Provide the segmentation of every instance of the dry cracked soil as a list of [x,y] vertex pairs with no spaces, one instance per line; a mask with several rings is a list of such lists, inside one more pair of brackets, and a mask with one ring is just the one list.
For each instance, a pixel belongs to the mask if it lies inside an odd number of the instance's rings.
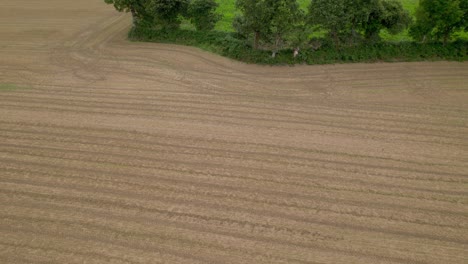
[[88,0],[7,1],[0,0],[0,263],[451,263],[468,263],[468,62],[393,63],[281,67],[246,65],[188,47],[146,43],[132,43],[125,39],[132,20],[128,15],[119,13],[102,1]]

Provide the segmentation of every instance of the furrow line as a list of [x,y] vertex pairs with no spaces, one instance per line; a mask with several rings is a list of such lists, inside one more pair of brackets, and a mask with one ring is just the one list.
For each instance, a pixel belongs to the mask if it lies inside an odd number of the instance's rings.
[[[182,252],[179,250],[174,250],[167,248],[162,249],[153,244],[151,246],[142,244],[136,246],[131,243],[126,243],[114,240],[102,238],[95,235],[83,236],[68,232],[65,237],[54,233],[49,230],[49,232],[29,227],[17,227],[13,229],[0,227],[0,233],[15,235],[23,233],[28,235],[31,237],[35,237],[39,236],[43,239],[53,240],[52,239],[78,242],[90,244],[95,244],[95,246],[112,245],[110,246],[120,247],[122,251],[125,249],[131,249],[136,251],[156,253],[159,257],[176,257],[178,260],[183,259],[189,263],[210,263],[208,259],[206,258],[194,256],[191,254]],[[39,248],[45,248],[56,251],[63,252],[62,248],[58,249],[58,247],[51,248],[42,246],[33,246]],[[79,254],[79,252],[64,250],[73,254]],[[91,256],[93,255],[92,251],[86,248]],[[25,246],[32,247],[27,244],[19,242]],[[82,253],[84,258],[86,257],[86,253]],[[128,261],[124,262],[128,264]],[[135,263],[141,263],[140,261]]]
[[[265,152],[275,153],[282,152],[297,152],[303,154],[308,154],[312,153],[324,155],[343,156],[351,158],[357,157],[366,159],[371,158],[386,161],[405,162],[417,165],[421,165],[425,166],[433,164],[443,166],[457,166],[454,164],[437,164],[433,162],[427,163],[396,158],[379,156],[358,154],[317,149],[294,147],[282,145],[275,145],[262,143],[215,139],[215,138],[206,139],[201,137],[188,137],[179,135],[156,133],[157,132],[150,133],[133,130],[124,130],[111,128],[71,126],[66,126],[48,123],[38,123],[20,122],[4,121],[0,120],[0,124],[4,124],[22,127],[31,130],[31,127],[36,127],[44,129],[54,129],[65,130],[67,135],[81,136],[83,131],[87,136],[94,132],[101,138],[106,138],[111,133],[120,135],[114,139],[120,140],[123,138],[130,138],[137,143],[144,138],[147,140],[141,142],[145,144],[149,142],[160,142],[163,138],[165,142],[174,141],[167,146],[189,147],[195,144],[211,145],[214,143],[224,146],[218,150],[232,149],[235,148],[243,151],[250,149],[257,151],[262,148]],[[460,159],[459,161],[463,164],[468,163],[468,159]],[[186,144],[175,144],[184,140]],[[33,131],[41,134],[41,131],[35,130]]]
[[[330,170],[330,167],[323,165],[318,166],[316,163],[323,164],[334,164],[338,166],[355,166],[359,168],[365,167],[380,170],[389,170],[395,172],[410,172],[422,174],[440,174],[446,175],[453,172],[430,171],[414,168],[378,164],[376,165],[368,165],[357,161],[337,160],[326,159],[326,157],[315,158],[310,155],[304,156],[299,156],[291,154],[286,154],[246,151],[239,151],[231,149],[224,151],[221,149],[162,143],[151,141],[143,141],[138,139],[132,140],[121,139],[121,138],[86,136],[81,135],[75,136],[45,132],[25,132],[29,136],[19,135],[24,133],[19,131],[14,131],[14,135],[0,134],[0,138],[9,139],[8,143],[4,143],[10,146],[24,147],[25,141],[32,140],[31,145],[32,146],[40,142],[48,142],[47,146],[55,148],[62,143],[68,143],[67,150],[76,151],[82,151],[85,146],[91,148],[97,146],[108,147],[112,150],[106,152],[104,147],[101,151],[111,154],[114,150],[121,150],[130,154],[132,151],[136,151],[140,157],[149,157],[140,155],[147,153],[153,156],[157,151],[158,155],[164,153],[168,154],[193,155],[199,157],[205,156],[207,157],[224,158],[234,160],[242,160],[255,161],[261,163],[278,164],[282,164],[286,166],[295,165],[299,167],[308,166],[312,166]],[[438,182],[464,182],[464,177],[457,179],[448,179],[444,176],[427,178],[427,175],[423,178],[415,176],[402,176],[388,175],[380,173],[373,175],[373,178],[381,177],[398,180],[437,181]],[[331,166],[332,170],[339,171],[344,169]],[[430,191],[428,189],[413,187],[416,190],[423,190]],[[327,175],[327,179],[332,179],[337,177]],[[436,191],[444,193],[439,187]],[[459,177],[466,174],[459,173]],[[455,164],[451,167],[458,167]],[[314,177],[321,177],[314,174]],[[76,146],[71,144],[79,144]],[[457,175],[449,175],[453,177]],[[467,194],[463,192],[461,194]]]
[[[336,256],[337,253],[348,257],[357,257],[357,259],[368,258],[375,260],[376,259],[391,261],[394,263],[424,263],[420,261],[414,262],[410,260],[400,257],[381,256],[374,253],[376,251],[364,252],[360,252],[348,249],[338,249],[319,244],[311,246],[307,246],[300,243],[290,242],[285,243],[284,241],[274,238],[266,238],[259,236],[253,236],[250,234],[243,234],[238,232],[226,231],[218,229],[214,229],[198,226],[176,225],[176,228],[187,231],[191,231],[224,237],[234,238],[243,242],[239,244],[245,244],[257,247],[259,243],[263,249],[275,248],[279,246],[288,248],[288,252],[292,252],[300,250],[311,250],[330,253],[328,255]],[[147,251],[152,251],[151,247],[147,246],[139,248],[135,248],[135,246],[113,240],[106,240],[100,237],[100,238],[90,237],[102,243],[110,244]],[[168,226],[174,226],[173,222],[162,222],[153,218],[138,216],[139,217],[132,216],[132,222],[141,222],[145,224],[149,221],[153,222],[155,221]],[[36,230],[24,229],[24,228],[20,231],[36,235],[49,236],[55,237],[53,234]],[[67,234],[67,237],[82,240],[89,240],[89,238],[84,238],[77,236],[74,234]],[[126,216],[120,215],[116,216],[116,220],[120,220]],[[0,227],[0,231],[10,233],[10,230],[6,230]],[[307,259],[307,261],[300,260],[299,263],[310,263]],[[109,215],[110,218],[114,218],[114,216]],[[60,239],[63,237],[56,237]],[[299,261],[294,259],[295,262]],[[206,261],[202,263],[207,263]]]
[[[50,149],[61,151],[69,151],[73,152],[80,151],[85,151],[81,146],[88,146],[93,149],[97,146],[101,147],[102,155],[112,155],[112,152],[118,150],[123,150],[123,152],[119,151],[119,156],[126,152],[129,155],[135,158],[144,159],[161,160],[152,155],[157,151],[158,155],[163,153],[168,154],[193,155],[197,157],[206,156],[210,156],[223,157],[227,159],[238,160],[244,160],[244,156],[234,157],[231,155],[206,153],[202,152],[174,151],[166,149],[150,149],[143,147],[114,144],[94,143],[85,143],[75,140],[60,140],[56,138],[52,141],[35,138],[33,143],[28,144],[29,148],[42,149],[34,146],[37,142],[64,143],[68,143],[67,148],[65,149],[54,147]],[[330,175],[324,176],[316,173],[312,174],[306,174],[294,172],[294,175],[289,175],[287,183],[302,185],[306,183],[301,180],[305,175],[310,179],[317,180],[321,179],[327,182],[348,182],[357,183],[363,186],[369,185],[386,188],[394,188],[436,193],[436,194],[457,195],[463,196],[467,194],[466,191],[446,190],[439,184],[436,188],[418,187],[408,187],[408,181],[415,181],[415,178],[410,178],[398,176],[388,177],[380,175],[373,175],[372,180],[366,179],[353,179],[351,182],[349,178],[343,178],[342,176]],[[258,158],[250,158],[249,161],[256,161],[262,164],[266,163],[290,165],[293,164],[300,166],[310,166],[306,163],[302,164],[295,162],[285,162],[281,160],[276,161],[272,160],[266,160]],[[433,178],[429,179],[418,179],[419,182],[424,181],[433,184],[432,182],[463,183],[463,180],[459,181],[452,179],[452,181],[445,179],[445,181],[439,180]],[[391,179],[393,183],[374,183],[376,177],[382,177],[386,179]],[[24,149],[27,142],[21,141],[21,144],[16,143],[3,146],[22,148]],[[24,138],[16,136],[12,137],[2,135],[5,140],[11,138],[16,141]],[[367,173],[359,172],[353,172],[353,175],[360,176],[367,176]],[[312,160],[308,159],[311,162],[322,162],[327,163],[327,160],[316,159]],[[314,165],[315,168],[330,169],[326,166],[320,166]],[[113,150],[107,152],[103,147],[109,147]],[[404,182],[396,184],[394,180],[404,180]],[[138,154],[134,155],[128,151],[132,149]],[[69,143],[78,144],[80,145],[75,147]],[[169,162],[171,161],[166,155],[165,160]],[[332,167],[332,170],[339,171],[336,167]],[[49,148],[55,144],[46,144]],[[338,165],[342,162],[332,162]],[[141,156],[147,152],[150,156],[145,155]],[[293,178],[299,178],[295,182]],[[297,174],[301,177],[293,176]],[[290,158],[290,156],[281,158]],[[296,158],[299,159],[305,159],[307,158]]]
[[[298,120],[313,121],[318,122],[317,118],[328,120],[322,117],[330,117],[337,118],[342,123],[348,121],[351,119],[363,120],[375,125],[376,121],[381,122],[390,123],[393,128],[395,123],[404,123],[406,128],[413,126],[421,130],[429,130],[441,132],[454,132],[447,130],[448,126],[456,128],[468,129],[468,126],[456,124],[443,124],[432,122],[421,122],[421,120],[411,120],[384,118],[380,117],[378,118],[370,117],[368,113],[364,116],[360,116],[349,113],[342,115],[336,113],[322,112],[318,113],[314,110],[309,112],[281,108],[255,107],[251,105],[226,103],[213,103],[213,100],[205,101],[183,100],[179,96],[177,100],[173,99],[165,99],[158,96],[154,99],[141,99],[141,95],[133,102],[129,103],[129,99],[127,93],[125,98],[119,97],[113,97],[106,94],[102,96],[97,96],[94,94],[84,94],[74,91],[61,91],[65,94],[67,103],[71,101],[87,103],[91,105],[95,103],[99,106],[106,104],[115,105],[117,100],[119,105],[137,106],[153,107],[178,107],[186,109],[192,109],[210,111],[219,111],[219,108],[208,107],[207,105],[212,106],[222,107],[230,113],[254,115],[265,115],[277,117],[282,117],[287,119],[278,119],[277,121],[289,120],[296,117]],[[32,91],[25,92],[15,91],[13,95],[5,94],[2,98],[14,98],[18,99],[23,103],[27,95],[35,94],[35,96],[29,98],[31,103],[33,101],[41,102],[45,99],[63,102],[63,99],[57,98],[57,91],[50,95],[44,95],[44,90],[34,92]],[[77,93],[79,96],[70,97],[69,93]],[[436,131],[425,126],[434,127],[439,127]],[[246,110],[238,110],[243,107]],[[252,109],[258,110],[253,113]],[[290,112],[290,115],[283,114]],[[142,108],[132,108],[140,110]],[[315,118],[311,119],[312,114]],[[124,109],[132,109],[131,107]],[[20,96],[15,95],[20,93]],[[445,131],[440,130],[445,128]],[[463,132],[454,131],[459,133]],[[113,101],[108,100],[113,99]]]
[[[251,233],[253,229],[249,227],[255,225],[249,221],[243,220],[238,220],[210,215],[203,215],[178,211],[166,210],[142,205],[143,199],[137,200],[134,198],[131,200],[127,199],[119,202],[114,200],[98,198],[80,195],[81,196],[58,194],[47,194],[35,192],[6,189],[0,187],[0,193],[6,194],[10,196],[24,196],[46,202],[55,202],[84,204],[101,208],[112,208],[122,210],[135,210],[145,214],[149,213],[154,216],[150,218],[156,221],[154,217],[156,215],[166,221],[189,224],[195,222],[199,225],[210,226],[211,232],[216,233],[214,230],[228,228],[229,226],[244,227],[246,233]],[[283,219],[287,219],[308,224],[326,226],[330,228],[337,228],[347,230],[390,235],[398,237],[416,238],[424,240],[430,240],[441,241],[461,245],[468,243],[468,240],[462,238],[441,236],[440,234],[419,233],[369,226],[368,224],[362,225],[358,225],[347,222],[333,222],[313,219],[307,217],[276,212],[272,212],[261,210],[252,210],[241,207],[231,207],[223,209],[230,212],[242,211],[259,216],[265,216]],[[274,239],[275,243],[290,245],[296,245],[306,248],[315,247],[319,241],[326,241],[329,239],[320,238],[316,241],[299,242],[289,239],[285,241],[269,236],[264,235],[264,239]],[[257,224],[259,229],[269,228],[270,224]],[[204,206],[209,209],[212,205],[204,203]],[[197,206],[203,205],[203,203],[196,202]],[[318,232],[319,237],[324,236]],[[257,234],[255,238],[261,237]]]
[[[329,102],[325,105],[316,105],[312,106],[304,102],[302,105],[301,100],[292,102],[285,102],[284,108],[273,108],[263,100],[256,101],[236,94],[231,96],[237,98],[244,100],[227,100],[226,104],[230,106],[237,106],[240,104],[231,104],[235,101],[240,101],[244,103],[239,105],[244,105],[249,102],[262,105],[257,109],[277,110],[279,109],[296,113],[306,114],[315,112],[318,110],[326,111],[324,114],[331,110],[334,112],[346,112],[347,114],[351,111],[366,117],[370,115],[380,115],[384,114],[387,116],[397,116],[400,120],[400,116],[395,114],[395,110],[385,111],[384,113],[382,107],[393,108],[402,108],[406,109],[413,108],[417,108],[414,110],[425,110],[416,112],[419,118],[422,114],[432,117],[434,115],[426,115],[427,111],[436,109],[441,111],[448,110],[463,113],[459,117],[466,119],[467,108],[454,108],[450,105],[446,105],[435,108],[433,104],[417,104],[413,102],[411,105],[403,105],[399,106],[393,105],[374,104],[367,102],[364,106],[372,105],[377,106],[376,111],[364,110],[363,105],[350,103],[349,101]],[[134,95],[136,99],[144,100],[140,94],[130,94],[127,92],[134,92],[134,89],[114,88],[106,88],[94,87],[90,89],[86,86],[67,86],[72,88],[85,89],[86,93],[72,90],[63,90],[64,86],[54,85],[48,85],[45,87],[55,87],[59,88],[53,92],[77,94],[84,97],[93,97],[86,94],[92,93],[95,95],[100,94],[104,100],[107,96],[114,95],[118,96],[114,98],[121,98],[122,93],[113,93],[113,91],[117,91],[126,92],[125,97]],[[181,99],[179,95],[187,94],[189,91],[176,92],[172,89],[165,90],[160,88],[158,90],[150,89],[145,89],[140,87],[137,91],[146,92],[157,93],[159,100],[160,92],[171,94],[177,93],[177,99],[172,102],[191,102],[192,100]],[[204,96],[209,96],[211,97],[216,94],[201,94],[191,93],[191,95]],[[105,91],[105,93],[95,93],[96,89]],[[446,112],[442,112],[441,117],[447,117]],[[185,87],[189,88],[194,85],[188,83]],[[304,111],[298,110],[305,108],[310,111]],[[177,82],[177,87],[184,83]],[[408,115],[415,116],[412,111]],[[293,111],[289,108],[295,108]],[[48,91],[46,88],[44,91]],[[223,106],[224,104],[219,105]]]
[[[328,128],[345,129],[353,131],[363,131],[370,134],[382,133],[385,134],[415,137],[419,137],[423,136],[437,138],[434,142],[442,142],[441,139],[461,140],[462,146],[466,139],[466,133],[450,131],[448,136],[447,131],[435,130],[420,127],[414,128],[403,128],[395,129],[395,126],[389,125],[392,128],[386,128],[381,125],[374,125],[374,121],[367,124],[351,125],[352,123],[345,125],[337,125],[336,122],[328,122],[316,120],[309,120],[297,119],[302,121],[291,120],[291,118],[283,119],[274,118],[277,115],[269,115],[271,118],[241,115],[241,116],[232,115],[231,111],[226,111],[221,114],[215,114],[220,112],[219,109],[215,112],[196,111],[201,109],[187,106],[182,107],[178,110],[160,107],[157,104],[150,108],[130,107],[124,107],[119,103],[119,107],[109,106],[105,106],[104,103],[96,103],[92,106],[93,103],[81,104],[74,104],[68,99],[66,104],[61,100],[29,100],[21,98],[20,105],[12,104],[14,102],[9,101],[5,104],[0,102],[2,106],[29,108],[32,109],[36,108],[41,109],[66,111],[95,113],[102,114],[150,116],[157,114],[164,116],[175,115],[173,118],[181,116],[196,116],[196,119],[202,121],[215,120],[227,123],[225,119],[230,119],[229,123],[240,125],[247,125],[252,122],[255,122],[256,126],[276,128],[282,128],[282,126],[274,126],[274,124],[286,124],[300,126],[296,129],[306,130],[310,130],[305,127],[316,126]],[[238,122],[242,120],[248,120],[249,122]],[[116,104],[107,103],[111,106]],[[267,123],[261,125],[259,122]],[[192,108],[192,111],[187,110]],[[189,119],[194,120],[194,118]],[[457,135],[452,134],[457,133]]]
[[[133,231],[126,231],[126,229],[121,227],[113,227],[111,219],[115,221],[115,218],[108,219],[104,218],[106,224],[100,224],[98,220],[103,219],[101,218],[96,219],[96,217],[84,221],[64,219],[52,219],[49,217],[30,217],[11,215],[6,215],[2,218],[18,222],[26,220],[31,223],[44,222],[55,226],[58,224],[68,227],[72,227],[76,226],[76,230],[95,229],[87,231],[88,235],[91,232],[96,231],[96,233],[108,233],[107,237],[112,237],[116,240],[120,240],[123,235],[127,240],[130,236],[132,239],[136,238],[142,241],[156,241],[161,240],[165,242],[164,245],[170,244],[169,241],[174,241],[182,249],[197,245],[221,252],[226,251],[236,251],[240,254],[249,255],[252,260],[260,256],[275,261],[282,260],[293,263],[293,262],[304,263],[300,261],[292,258],[280,258],[277,256],[273,257],[262,254],[247,251],[240,248],[222,246],[222,244],[205,242],[195,239],[181,238],[169,235],[164,232],[158,232],[155,230],[150,233],[148,231],[142,232],[131,230]],[[131,221],[128,217],[126,218],[125,226],[129,226],[138,221]],[[161,246],[160,247],[159,251],[165,254],[167,247]],[[121,225],[123,219],[117,222]],[[187,258],[184,253],[182,257]],[[214,263],[212,259],[209,263]],[[184,250],[180,250],[182,253]],[[169,250],[175,252],[177,251]]]
[[[94,192],[100,194],[93,196],[92,201],[95,202],[99,200],[106,204],[116,204],[120,202],[126,208],[133,206],[141,211],[148,210],[161,216],[173,221],[183,221],[183,219],[197,219],[211,225],[247,227],[257,231],[250,232],[267,233],[282,233],[289,239],[293,239],[303,241],[341,241],[341,237],[323,232],[313,232],[299,226],[283,223],[284,219],[275,215],[273,211],[263,210],[263,212],[268,212],[268,217],[276,219],[266,223],[262,221],[265,217],[254,210],[249,210],[244,207],[233,204],[228,205],[207,200],[199,199],[192,199],[176,196],[171,196],[148,193],[138,193],[126,191],[113,187],[105,187],[85,186],[81,184],[74,184],[54,183],[55,193],[47,192],[50,187],[49,183],[30,182],[11,179],[11,180],[2,180],[3,186],[10,186],[14,187],[19,186],[25,187],[26,191],[40,189],[34,193],[41,194],[46,192],[52,196],[62,197],[65,192],[66,197],[72,199],[83,197],[86,203],[89,199],[87,194]],[[291,216],[285,219],[296,221],[290,218],[297,215],[287,214]],[[248,218],[244,217],[244,214],[250,214]],[[244,213],[241,216],[238,212]],[[190,203],[190,207],[185,205]],[[278,221],[282,221],[280,226]],[[256,220],[254,217],[261,218]]]
[[[277,197],[285,196],[293,199],[304,200],[313,203],[318,201],[333,204],[340,204],[374,209],[389,208],[399,211],[414,212],[422,211],[434,214],[440,214],[465,217],[468,217],[468,213],[464,211],[450,211],[443,207],[436,209],[417,207],[410,207],[406,203],[402,205],[393,203],[365,201],[355,201],[348,199],[340,199],[340,198],[324,196],[327,192],[321,195],[297,192],[271,191],[275,188],[257,188],[252,182],[247,185],[251,187],[240,186],[234,183],[214,183],[213,179],[222,179],[231,178],[234,176],[202,172],[198,172],[179,170],[157,169],[166,173],[175,173],[184,175],[182,179],[171,176],[156,175],[153,173],[149,174],[145,174],[130,172],[122,172],[108,171],[79,167],[73,167],[62,165],[53,165],[36,162],[7,160],[9,165],[6,167],[12,167],[12,164],[23,164],[29,167],[34,166],[47,169],[46,172],[50,173],[48,169],[55,170],[68,170],[72,173],[78,173],[99,175],[100,178],[106,175],[118,176],[125,179],[130,176],[135,179],[148,180],[157,180],[162,183],[165,182],[169,184],[195,186],[199,188],[213,188],[217,190],[224,189],[230,191],[243,191],[246,193],[257,193],[263,195]],[[187,173],[196,176],[208,177],[212,179],[209,182],[200,180],[191,176],[189,181]],[[279,184],[288,185],[274,180],[266,180],[262,182],[271,182],[274,184]],[[257,180],[254,178],[241,178],[243,181],[248,180]],[[302,186],[294,186],[297,187],[304,187]]]
[[[462,173],[436,172],[411,169],[371,165],[345,161],[333,161],[324,159],[312,158],[291,157],[294,159],[303,159],[317,163],[312,164],[295,162],[291,161],[271,160],[249,157],[249,164],[244,163],[244,167],[235,162],[226,162],[227,160],[232,161],[244,161],[245,157],[238,157],[226,155],[222,153],[215,154],[198,152],[192,153],[181,151],[158,150],[157,155],[154,150],[150,150],[146,153],[137,147],[133,150],[140,150],[135,153],[127,152],[133,147],[127,146],[118,146],[102,144],[90,144],[90,146],[109,146],[120,151],[117,153],[106,151],[102,148],[99,152],[75,147],[68,145],[64,148],[62,146],[38,145],[26,142],[0,143],[3,147],[0,152],[8,152],[7,148],[21,150],[19,154],[34,150],[41,152],[45,150],[64,154],[52,157],[70,157],[82,154],[86,157],[92,156],[97,157],[103,161],[111,161],[115,158],[122,158],[129,161],[136,160],[142,164],[148,164],[140,162],[146,161],[153,164],[156,162],[169,164],[175,162],[168,153],[178,154],[180,156],[194,156],[201,157],[200,160],[208,166],[220,166],[217,162],[218,159],[210,159],[202,157],[208,156],[223,157],[223,161],[224,167],[244,169],[248,168],[254,170],[267,172],[272,170],[266,168],[261,164],[280,164],[279,168],[286,168],[294,163],[299,168],[311,167],[357,174],[363,173],[368,175],[369,171],[360,171],[356,169],[363,167],[384,170],[389,170],[394,172],[408,172],[433,175],[443,176],[460,177],[458,182],[463,183],[463,181],[468,175]],[[423,191],[439,193],[439,191],[415,187],[407,187],[399,185],[384,183],[376,183],[367,179],[359,179],[338,177],[333,175],[324,175],[305,173],[300,170],[295,170],[287,169],[287,173],[296,176],[300,176],[300,179],[308,178],[313,179],[319,179],[329,181],[346,181],[347,183],[368,184],[388,188],[406,188],[410,190]],[[440,189],[440,193],[458,195],[465,195],[465,192],[460,192],[446,193]],[[47,142],[52,143],[51,139],[37,139],[36,137],[35,142]],[[196,165],[200,162],[191,162],[185,161],[180,164],[191,165]],[[379,176],[385,175],[377,171],[370,173]],[[393,176],[392,179],[400,179],[402,178]],[[161,153],[165,153],[164,157],[159,157]],[[179,157],[173,157],[178,161]],[[437,178],[432,180],[439,181]],[[327,165],[328,164],[333,164],[333,166]],[[73,143],[69,141],[65,143]],[[19,138],[12,138],[16,140]],[[336,166],[343,166],[339,168]]]
[[[97,164],[98,165],[123,166],[136,169],[160,169],[179,170],[181,169],[180,165],[174,167],[173,161],[170,162],[157,159],[159,164],[155,167],[154,162],[157,160],[152,158],[150,163],[142,163],[135,160],[130,162],[126,159],[121,160],[96,158],[94,159],[85,159],[81,156],[78,158],[74,157],[63,157],[71,154],[67,152],[53,156],[28,152],[27,153],[15,151],[0,150],[0,153],[7,153],[15,155],[23,155],[35,157],[51,158],[57,160],[71,161],[73,162],[77,161]],[[446,202],[454,204],[463,202],[465,196],[456,197],[436,196],[425,194],[416,194],[405,192],[404,193],[400,192],[396,193],[385,190],[336,187],[315,182],[308,187],[318,189],[327,189],[333,191],[357,193],[371,195],[381,195],[393,197],[401,197],[420,200]],[[190,163],[189,171],[192,171],[203,164],[204,170],[209,169],[212,167],[219,170],[219,165],[208,163]],[[279,171],[264,168],[254,170],[261,175],[267,174],[270,175],[274,175]],[[297,177],[300,176],[308,178],[311,175],[295,172],[288,172],[288,174],[293,174]],[[298,182],[291,182],[288,179],[287,183],[300,187],[304,187],[304,183]],[[241,171],[245,169],[244,167],[229,165],[229,170],[236,169]],[[260,182],[269,182],[262,179],[247,177],[247,179]],[[235,176],[228,175],[228,179],[236,178],[241,179],[246,179],[244,176]],[[105,154],[97,153],[97,155],[103,156]],[[249,171],[253,171],[253,168],[249,168]],[[349,180],[347,181],[357,182],[353,180]]]
[[[126,259],[107,255],[102,253],[93,252],[89,250],[85,252],[81,252],[76,250],[57,249],[57,248],[42,246],[32,246],[28,245],[24,242],[15,243],[11,243],[0,241],[0,245],[13,247],[16,248],[20,247],[21,248],[25,248],[33,251],[37,251],[37,250],[57,253],[62,254],[64,253],[68,255],[79,255],[82,257],[95,259],[108,260],[117,261],[120,263],[141,263],[137,262],[130,261]],[[9,218],[6,214],[5,216],[2,215],[1,220]],[[22,220],[21,218],[16,220]],[[13,231],[15,230],[10,230]]]
[[[452,215],[463,217],[468,217],[468,213],[464,211],[459,212],[446,210],[446,206],[438,209],[422,208],[421,206],[415,207],[405,206],[393,203],[365,201],[354,201],[346,199],[335,198],[332,194],[331,197],[320,195],[316,192],[313,194],[305,194],[300,192],[300,190],[294,192],[274,191],[276,188],[265,187],[264,182],[270,182],[274,184],[278,184],[289,185],[278,181],[272,180],[268,180],[262,181],[264,188],[259,188],[250,183],[245,186],[232,182],[230,183],[226,182],[227,177],[232,178],[233,176],[213,173],[191,172],[192,175],[197,176],[210,177],[214,179],[226,179],[222,181],[224,183],[214,183],[213,179],[208,182],[194,178],[190,181],[186,176],[181,178],[176,175],[167,176],[159,174],[145,174],[130,172],[119,172],[109,171],[79,167],[73,167],[61,165],[53,165],[49,163],[32,162],[28,161],[18,161],[11,159],[0,158],[0,160],[4,160],[8,161],[7,166],[3,165],[4,170],[12,169],[12,164],[17,164],[19,168],[35,166],[43,169],[47,172],[59,170],[68,170],[71,175],[76,173],[97,175],[101,178],[107,175],[114,180],[116,176],[126,179],[130,177],[135,180],[152,181],[156,180],[160,183],[172,184],[177,186],[182,185],[195,186],[202,189],[207,188],[213,188],[216,190],[227,190],[231,192],[243,192],[248,194],[257,193],[265,196],[282,197],[293,199],[304,200],[313,203],[318,201],[333,204],[343,204],[348,206],[352,206],[375,209],[390,208],[394,210],[411,212],[418,211],[422,211],[434,214]],[[185,174],[189,171],[180,170],[158,169],[167,173],[175,172]],[[241,178],[243,181],[248,180],[255,180],[255,178]],[[304,186],[309,190],[310,187]]]
[[[271,206],[274,211],[277,207],[286,209],[291,208],[306,213],[317,213],[326,212],[360,218],[378,219],[387,221],[438,227],[445,227],[467,229],[465,225],[459,224],[465,222],[465,220],[456,220],[446,216],[441,219],[437,216],[439,223],[434,223],[430,215],[411,212],[416,215],[409,218],[400,216],[398,211],[390,211],[384,208],[380,208],[378,214],[372,211],[368,211],[367,207],[349,208],[351,211],[336,207],[340,204],[335,203],[324,205],[323,201],[312,201],[312,204],[308,204],[302,201],[293,199],[289,196],[283,196],[282,193],[277,193],[280,197],[270,196],[272,195],[252,196],[252,190],[248,189],[247,191],[241,188],[226,188],[218,185],[216,190],[199,186],[195,191],[191,186],[175,184],[170,180],[158,178],[158,184],[136,183],[136,179],[132,177],[133,181],[128,180],[108,179],[102,179],[97,176],[93,177],[80,174],[76,177],[70,172],[63,174],[33,170],[2,168],[6,174],[0,182],[21,184],[22,183],[31,185],[46,186],[49,181],[53,182],[55,186],[60,186],[65,187],[64,182],[71,182],[82,188],[93,187],[93,183],[108,187],[113,186],[118,186],[118,192],[124,196],[128,190],[142,190],[153,199],[158,196],[158,200],[173,196],[175,200],[182,199],[186,202],[198,200],[201,195],[205,201],[217,201],[227,198],[238,201],[246,205],[250,203],[255,207],[265,205]],[[30,175],[34,173],[34,177],[30,177],[26,180],[21,179],[23,175]],[[307,234],[306,230],[301,230],[300,234]],[[193,198],[180,198],[188,195]],[[53,181],[48,178],[57,179],[61,181]],[[278,199],[282,196],[289,199]],[[261,189],[256,193],[264,193]],[[163,192],[167,193],[162,196]]]

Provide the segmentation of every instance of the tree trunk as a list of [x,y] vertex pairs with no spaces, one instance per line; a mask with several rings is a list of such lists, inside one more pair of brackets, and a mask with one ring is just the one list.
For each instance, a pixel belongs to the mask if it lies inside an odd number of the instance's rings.
[[445,32],[443,39],[443,44],[445,47],[448,42],[450,35],[450,33],[449,32]]
[[131,8],[130,10],[132,15],[132,19],[133,27],[136,27],[137,26],[137,22],[138,20],[136,12],[134,8]]
[[293,53],[293,57],[296,58],[299,54],[300,48],[298,47],[294,49]]
[[332,34],[335,44],[336,49],[338,49],[339,45],[339,40],[338,35],[336,31],[333,31]]
[[275,38],[275,41],[274,50],[272,54],[272,57],[275,58],[280,48],[280,43],[281,39],[280,35],[277,34]]
[[260,33],[261,32],[255,31],[254,36],[254,49],[258,49],[259,45],[259,41]]

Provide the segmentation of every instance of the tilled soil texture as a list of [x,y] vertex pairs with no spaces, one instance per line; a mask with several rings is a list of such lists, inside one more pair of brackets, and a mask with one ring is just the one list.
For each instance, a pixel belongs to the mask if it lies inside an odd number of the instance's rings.
[[10,1],[2,0],[0,7],[0,263],[468,263],[468,63],[445,62],[277,67],[245,65],[188,47],[130,42],[125,39],[132,19],[126,14],[121,14],[102,1],[84,0]]

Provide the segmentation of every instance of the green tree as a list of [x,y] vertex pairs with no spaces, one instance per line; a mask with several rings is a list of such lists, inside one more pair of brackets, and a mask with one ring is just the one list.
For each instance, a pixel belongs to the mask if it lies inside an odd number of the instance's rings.
[[263,35],[266,35],[269,28],[269,22],[271,19],[271,12],[267,8],[265,0],[236,0],[236,7],[242,14],[235,17],[233,24],[234,27],[239,34],[248,37],[253,33],[253,45],[254,49],[258,49],[260,40]]
[[381,0],[346,0],[347,5],[346,10],[349,14],[350,24],[345,32],[348,37],[352,40],[357,38],[361,38],[361,34],[364,30],[367,24],[369,23],[370,15],[374,10],[376,10],[381,3]]
[[292,36],[294,32],[298,32],[297,27],[303,22],[304,14],[296,0],[237,0],[236,4],[242,15],[235,18],[234,26],[238,33],[247,37],[253,35],[254,48],[258,50],[260,41],[273,46],[273,56],[275,56],[278,50],[283,47],[283,44]]
[[464,31],[468,31],[468,0],[460,0],[460,7],[464,14],[464,16],[463,16],[460,24]]
[[116,9],[120,12],[131,12],[134,26],[137,26],[140,21],[145,20],[149,21],[152,20],[152,16],[148,13],[146,11],[146,5],[148,1],[146,0],[103,0],[108,4],[113,4]]
[[423,41],[427,39],[442,40],[446,44],[457,30],[465,28],[467,26],[465,21],[466,13],[462,8],[467,6],[466,0],[461,0],[463,4],[460,4],[460,0],[420,0],[420,4],[416,11],[416,23],[410,30],[410,35],[414,37],[415,39]]
[[365,4],[366,0],[312,0],[309,6],[308,20],[311,25],[317,26],[327,31],[330,37],[337,47],[341,44],[344,38],[349,38],[354,35],[356,35],[357,28],[361,27],[362,21],[365,17],[363,14],[367,13],[367,7]]
[[300,9],[299,5],[296,0],[266,0],[265,4],[270,13],[270,18],[268,22],[269,26],[267,33],[267,35],[273,44],[273,52],[272,56],[275,57],[277,52],[280,50],[283,45],[285,40],[291,38],[295,39],[294,33],[300,33],[297,29],[303,21],[304,17],[304,12]]
[[369,13],[367,21],[363,25],[363,29],[365,33],[365,37],[367,40],[376,41],[380,40],[379,32],[383,29],[387,29],[390,34],[397,34],[401,32],[409,26],[412,22],[412,18],[408,11],[404,9],[400,1],[396,0],[380,0],[372,2],[371,12]]
[[187,16],[188,7],[190,0],[147,0],[146,11],[154,16],[154,24],[160,26],[164,29],[175,29],[180,27],[181,21],[181,16]]
[[191,22],[195,26],[197,30],[213,30],[216,24],[222,17],[222,15],[215,13],[216,8],[219,6],[215,0],[192,0],[189,6],[188,11],[188,16]]
[[375,41],[380,40],[379,34],[382,29],[386,29],[392,34],[396,34],[402,31],[409,26],[412,21],[410,14],[405,10],[399,1],[395,0],[312,0],[309,9],[309,22],[327,31],[330,37],[337,47],[345,42],[354,43],[362,38],[364,34],[365,39]]

